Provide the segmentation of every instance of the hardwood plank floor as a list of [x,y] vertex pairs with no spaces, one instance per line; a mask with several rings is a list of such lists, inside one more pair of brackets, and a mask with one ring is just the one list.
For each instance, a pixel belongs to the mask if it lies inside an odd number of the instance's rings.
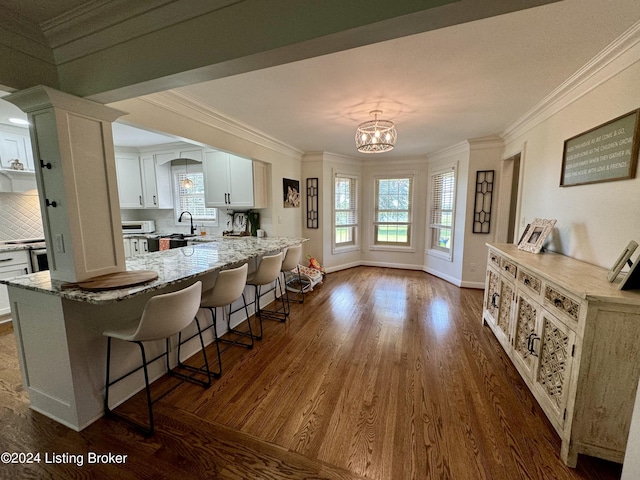
[[[85,465],[67,464],[0,465],[0,478],[126,478],[319,479],[421,480],[426,479],[574,479],[607,480],[620,478],[621,466],[581,455],[576,470],[565,467],[559,457],[560,441],[489,329],[481,325],[482,291],[458,288],[423,272],[361,267],[330,274],[301,304],[292,304],[292,317],[285,323],[265,321],[265,337],[252,351],[233,347],[223,353],[223,376],[208,389],[185,383],[155,404],[156,436],[146,440],[122,422],[102,419],[78,434],[28,409],[28,399],[21,386],[13,334],[0,332],[0,451],[65,453],[85,456]],[[86,465],[86,456],[88,452],[128,454],[125,464]],[[144,419],[145,407],[139,395],[121,407],[123,411]],[[152,385],[158,392],[175,380],[164,377]]]

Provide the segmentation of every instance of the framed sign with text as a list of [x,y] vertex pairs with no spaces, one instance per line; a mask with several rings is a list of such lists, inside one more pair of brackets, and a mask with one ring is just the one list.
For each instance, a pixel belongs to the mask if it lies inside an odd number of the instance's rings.
[[565,141],[564,146],[560,186],[571,186],[635,178],[639,149],[639,122],[640,110],[635,110]]

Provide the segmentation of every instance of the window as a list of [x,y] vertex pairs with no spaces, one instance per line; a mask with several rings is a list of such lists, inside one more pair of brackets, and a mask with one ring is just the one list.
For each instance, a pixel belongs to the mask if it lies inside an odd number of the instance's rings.
[[[197,167],[190,165],[187,172],[184,167],[173,167],[174,195],[174,201],[176,220],[182,211],[189,211],[193,216],[193,220],[210,225],[217,225],[217,208],[205,208],[204,187],[204,180],[202,171],[196,171]],[[194,183],[194,187],[189,189],[181,188],[180,183],[187,178],[191,179]]]
[[456,180],[455,167],[449,167],[449,168],[432,173],[431,178],[431,200],[429,226],[430,232],[430,249],[438,255],[451,260],[452,256],[453,232],[454,207],[455,199],[455,184]]
[[374,231],[374,245],[410,247],[411,243],[412,210],[411,209],[413,176],[399,178],[377,178],[375,186],[375,208]]
[[335,173],[334,188],[334,248],[353,246],[357,247],[357,242],[358,213],[357,208],[357,178],[350,176]]

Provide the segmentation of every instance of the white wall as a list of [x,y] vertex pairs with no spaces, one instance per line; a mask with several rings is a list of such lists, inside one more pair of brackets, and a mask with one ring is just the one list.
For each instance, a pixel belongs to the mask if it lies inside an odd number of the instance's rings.
[[558,220],[548,244],[549,249],[604,267],[609,268],[630,240],[640,241],[640,177],[628,180],[559,188],[564,141],[632,110],[640,107],[640,62],[636,62],[533,128],[511,139],[506,145],[505,157],[522,152],[521,218],[518,225],[529,222],[535,217]]

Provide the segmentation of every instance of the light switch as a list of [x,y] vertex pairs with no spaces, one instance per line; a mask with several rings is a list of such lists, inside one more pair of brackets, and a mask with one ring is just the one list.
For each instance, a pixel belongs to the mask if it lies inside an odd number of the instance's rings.
[[64,253],[65,249],[64,248],[64,242],[63,235],[61,234],[55,234],[54,237],[54,246],[55,252],[60,253]]

